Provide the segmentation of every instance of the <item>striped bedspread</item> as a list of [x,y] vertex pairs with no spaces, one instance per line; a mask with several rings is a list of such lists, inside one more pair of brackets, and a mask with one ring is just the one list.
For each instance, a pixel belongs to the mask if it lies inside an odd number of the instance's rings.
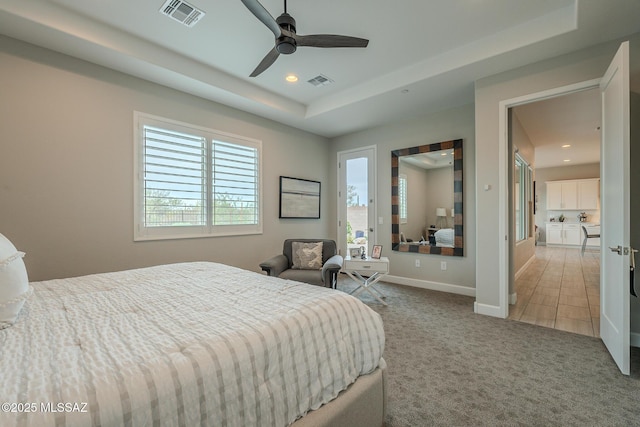
[[3,406],[0,416],[0,426],[157,426],[286,426],[310,410],[318,408],[335,397],[359,376],[373,371],[383,361],[384,333],[380,316],[356,299],[339,291],[278,279],[216,263],[199,262],[168,265],[67,279],[31,283],[35,291],[25,305],[16,324],[0,332],[0,399]]

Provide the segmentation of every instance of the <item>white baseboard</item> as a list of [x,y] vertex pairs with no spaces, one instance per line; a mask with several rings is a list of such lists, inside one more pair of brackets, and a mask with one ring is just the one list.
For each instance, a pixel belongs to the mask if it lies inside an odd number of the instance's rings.
[[534,262],[536,258],[534,253],[525,263],[515,274],[514,278],[517,279],[518,279],[521,274],[523,274],[523,273],[530,264]]
[[635,332],[631,332],[630,335],[630,346],[635,347],[639,347],[640,349],[640,333]]
[[474,297],[476,296],[476,292],[475,288],[468,287],[438,282],[429,281],[418,279],[407,278],[398,276],[386,275],[383,280],[391,283],[415,287],[432,290],[445,292],[468,296]]
[[499,306],[495,306],[484,304],[480,304],[474,301],[474,312],[478,314],[486,315],[500,318],[504,318],[501,310]]

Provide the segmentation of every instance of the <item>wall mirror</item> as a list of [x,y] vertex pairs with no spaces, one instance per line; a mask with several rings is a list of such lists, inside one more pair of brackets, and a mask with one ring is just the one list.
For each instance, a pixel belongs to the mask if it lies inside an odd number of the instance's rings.
[[393,251],[454,256],[463,256],[463,140],[459,139],[392,151],[392,247]]

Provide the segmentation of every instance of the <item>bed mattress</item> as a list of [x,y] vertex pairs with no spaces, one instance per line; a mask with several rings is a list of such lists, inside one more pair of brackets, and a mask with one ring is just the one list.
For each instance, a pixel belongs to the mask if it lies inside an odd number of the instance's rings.
[[9,403],[0,413],[0,426],[94,425],[150,425],[284,426],[333,399],[360,376],[371,372],[381,365],[385,339],[380,316],[355,298],[338,291],[275,278],[216,263],[199,262],[165,265],[127,271],[32,283],[33,294],[26,303],[15,325],[0,332],[0,377],[2,381],[2,401]]

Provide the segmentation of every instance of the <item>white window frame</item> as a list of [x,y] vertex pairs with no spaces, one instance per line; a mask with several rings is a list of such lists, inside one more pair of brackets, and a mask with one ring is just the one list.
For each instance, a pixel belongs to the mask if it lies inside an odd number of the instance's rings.
[[398,184],[399,212],[400,224],[406,224],[408,215],[408,199],[407,195],[408,191],[408,182],[406,174],[398,174]]
[[[532,186],[533,176],[531,168],[524,158],[515,152],[514,161],[515,166],[520,165],[519,177],[519,186],[514,186],[514,221],[516,242],[520,242],[526,240],[531,237],[530,232],[532,220],[529,206],[532,199]],[[516,168],[514,167],[514,183],[515,181]]]
[[[134,111],[134,229],[134,241],[194,238],[262,234],[263,230],[262,147],[262,141],[165,118],[148,114],[142,112]],[[145,200],[144,183],[144,126],[149,126],[205,137],[207,142],[207,193],[207,203],[211,204],[211,167],[212,145],[213,141],[221,141],[240,145],[256,149],[258,154],[258,219],[257,224],[243,225],[213,225],[213,216],[211,206],[206,206],[206,225],[200,226],[159,226],[149,227],[145,226],[144,204]]]

